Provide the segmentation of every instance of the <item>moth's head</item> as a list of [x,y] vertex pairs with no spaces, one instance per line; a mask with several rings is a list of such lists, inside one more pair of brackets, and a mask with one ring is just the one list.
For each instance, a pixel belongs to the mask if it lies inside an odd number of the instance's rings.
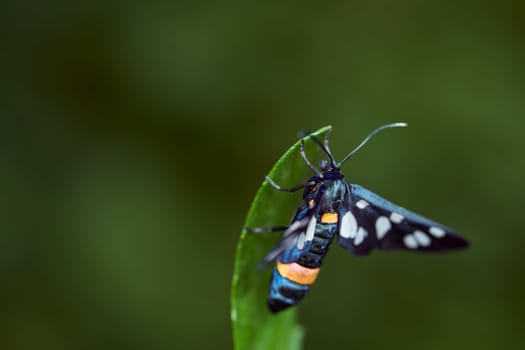
[[323,159],[322,161],[321,159],[320,166],[321,172],[324,173],[329,172],[335,170],[339,170],[339,167],[335,164],[329,161]]

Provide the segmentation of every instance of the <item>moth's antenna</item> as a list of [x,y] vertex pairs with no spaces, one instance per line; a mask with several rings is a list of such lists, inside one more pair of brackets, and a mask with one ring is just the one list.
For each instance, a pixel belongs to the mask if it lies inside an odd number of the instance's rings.
[[361,143],[338,163],[337,162],[336,166],[339,167],[355,153],[360,149],[374,136],[381,131],[390,128],[400,127],[404,127],[408,126],[408,124],[403,122],[397,122],[399,123],[394,123],[381,126],[376,129],[367,136]]
[[328,149],[323,145],[317,137],[313,135],[309,132],[304,131],[300,131],[297,135],[301,138],[309,137],[326,153],[330,160],[331,165],[335,167],[335,161],[332,155]]
[[328,129],[326,133],[325,132],[324,145],[325,147],[328,152],[331,153],[329,146],[329,139],[332,129],[330,129],[332,128]]

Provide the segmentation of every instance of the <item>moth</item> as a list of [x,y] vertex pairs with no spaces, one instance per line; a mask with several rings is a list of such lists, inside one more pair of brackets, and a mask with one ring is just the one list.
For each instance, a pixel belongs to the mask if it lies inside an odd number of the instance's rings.
[[[383,198],[361,186],[349,183],[341,171],[341,165],[363,146],[376,134],[384,129],[407,126],[407,123],[394,123],[381,126],[368,135],[360,144],[340,161],[336,162],[329,148],[330,130],[325,135],[324,143],[320,142],[315,136],[307,134],[301,138],[300,153],[306,165],[315,175],[304,183],[291,188],[283,188],[267,176],[266,181],[278,191],[295,192],[304,188],[302,203],[295,212],[289,225],[263,228],[246,228],[253,233],[280,231],[284,231],[282,238],[264,259],[263,264],[276,260],[268,295],[267,304],[272,313],[276,313],[296,304],[304,297],[314,283],[320,271],[321,265],[331,243],[336,236],[340,246],[355,255],[366,255],[373,249],[387,250],[396,249],[421,252],[436,252],[464,248],[468,247],[468,242],[452,229],[414,213]],[[305,137],[310,137],[322,150],[329,159],[321,161],[320,168],[315,167],[306,156],[304,148]]]

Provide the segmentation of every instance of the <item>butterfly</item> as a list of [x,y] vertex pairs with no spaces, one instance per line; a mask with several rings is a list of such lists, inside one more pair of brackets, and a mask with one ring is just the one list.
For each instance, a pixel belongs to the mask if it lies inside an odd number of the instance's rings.
[[[274,268],[267,301],[270,311],[276,313],[297,304],[307,293],[319,274],[322,262],[333,240],[337,236],[338,244],[354,255],[366,255],[373,249],[387,250],[396,249],[423,252],[436,252],[464,248],[468,247],[468,242],[452,229],[403,208],[358,185],[348,183],[340,169],[342,164],[369,141],[373,136],[384,129],[407,126],[407,123],[394,123],[381,126],[368,135],[360,144],[339,162],[336,162],[329,148],[330,131],[325,134],[324,144],[320,142],[314,135],[306,134],[301,138],[300,153],[307,166],[315,175],[303,184],[290,188],[283,188],[267,176],[266,181],[277,190],[289,192],[303,191],[303,201],[294,214],[288,226],[277,226],[266,228],[246,228],[253,233],[277,231],[284,231],[282,238],[263,260],[265,264],[275,260],[276,264]],[[305,153],[304,142],[306,137],[311,138],[327,156],[329,160],[322,160],[319,169],[310,162]]]

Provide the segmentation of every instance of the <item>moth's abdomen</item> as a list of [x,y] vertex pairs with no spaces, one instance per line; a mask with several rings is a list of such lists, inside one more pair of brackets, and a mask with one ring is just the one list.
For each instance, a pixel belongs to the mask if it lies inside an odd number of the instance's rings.
[[299,250],[297,246],[292,247],[277,260],[273,273],[269,295],[267,301],[269,309],[274,313],[278,312],[298,303],[306,294],[312,284],[314,284],[320,271],[321,263],[337,230],[337,214],[325,213],[319,218],[319,222],[316,224],[314,237],[311,241],[307,241]]
[[320,217],[315,229],[315,233],[312,241],[305,245],[305,248],[297,261],[298,264],[308,268],[317,268],[321,266],[322,262],[337,231],[337,225],[338,215],[334,213],[323,213]]
[[298,303],[303,298],[317,278],[320,268],[309,268],[302,266],[297,263],[283,263],[278,260],[275,268],[274,268],[269,295],[267,301],[269,309],[275,313],[287,308]]

